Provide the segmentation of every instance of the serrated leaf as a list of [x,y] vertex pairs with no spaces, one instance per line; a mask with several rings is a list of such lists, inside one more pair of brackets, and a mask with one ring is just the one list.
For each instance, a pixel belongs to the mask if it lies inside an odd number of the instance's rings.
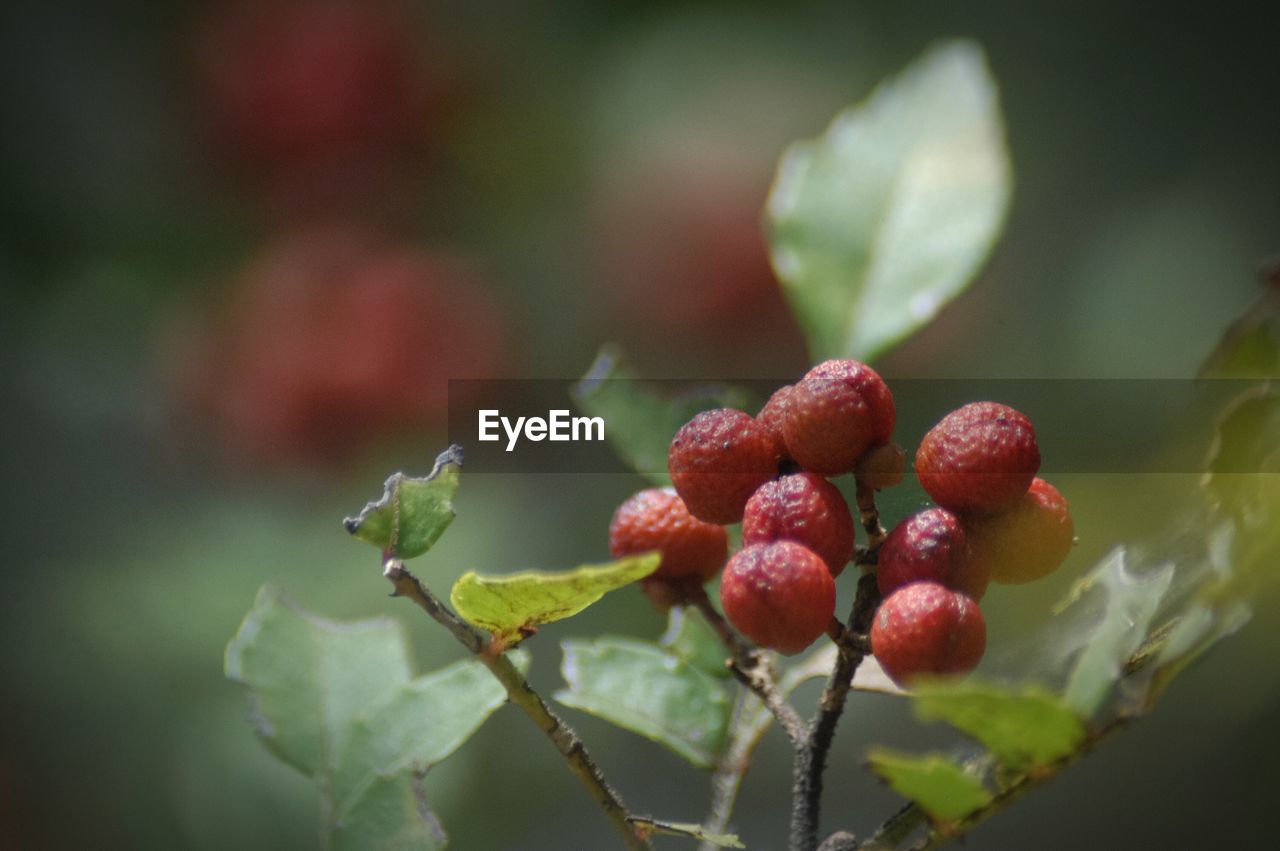
[[1104,612],[1087,645],[1073,668],[1064,695],[1067,704],[1084,719],[1092,717],[1123,673],[1126,663],[1141,644],[1163,597],[1170,587],[1174,573],[1173,564],[1166,564],[1137,577],[1126,568],[1126,549],[1119,547],[1073,590],[1069,601],[1095,589],[1106,595]]
[[432,851],[446,847],[447,839],[443,828],[428,806],[419,780],[411,774],[403,773],[389,776],[371,774],[353,791],[334,819],[334,824],[327,834],[327,847],[335,851]]
[[[384,619],[336,623],[305,612],[269,586],[264,587],[226,653],[226,676],[246,686],[253,702],[255,723],[263,740],[277,756],[315,779],[320,790],[326,847],[348,849],[443,848],[444,833],[423,799],[417,778],[457,749],[507,697],[504,690],[479,662],[467,660],[411,681],[404,634],[395,622]],[[528,664],[522,655],[516,664]]]
[[397,623],[383,618],[339,624],[310,614],[295,606],[271,585],[260,590],[254,606],[227,648],[225,660],[226,676],[249,689],[256,729],[268,747],[282,759],[310,776],[329,773],[346,741],[355,717],[369,705],[391,697],[411,678],[403,634]]
[[386,555],[408,560],[424,553],[438,540],[455,516],[452,500],[457,489],[462,460],[462,449],[456,445],[450,447],[438,456],[431,472],[426,477],[416,478],[397,473],[386,480],[383,497],[375,502],[368,503],[358,515],[344,519],[345,529],[355,537],[379,548]]
[[1074,752],[1084,740],[1086,731],[1080,719],[1060,698],[1035,685],[1021,687],[1016,691],[969,678],[962,681],[928,681],[913,683],[912,697],[916,716],[923,721],[943,721],[971,736],[989,749],[996,759],[1010,769],[1021,771],[1050,764]]
[[733,701],[728,686],[696,666],[665,651],[653,644],[632,639],[606,638],[593,641],[571,640],[562,641],[563,657],[561,672],[568,687],[554,696],[561,703],[605,719],[663,745],[698,767],[712,768],[723,746]]
[[[386,700],[371,707],[355,719],[344,749],[339,759],[331,791],[335,799],[341,801],[371,773],[386,775],[401,773],[421,774],[448,757],[470,738],[495,710],[507,702],[506,690],[479,661],[463,660],[431,673],[421,676],[402,686]],[[521,670],[528,669],[528,654],[513,650],[513,661]]]
[[667,457],[670,442],[679,428],[700,411],[723,407],[746,408],[749,400],[745,392],[726,385],[707,385],[693,388],[677,396],[667,398],[647,386],[622,364],[619,352],[607,346],[599,354],[585,376],[573,387],[571,394],[576,406],[587,415],[601,417],[607,422],[606,437],[616,454],[634,470],[659,485],[669,484]]
[[992,796],[980,779],[943,755],[937,754],[914,756],[877,748],[869,753],[870,768],[898,793],[915,802],[936,822],[953,822],[964,818],[991,803]]
[[741,849],[746,847],[736,835],[707,832],[700,824],[671,822],[644,817],[630,817],[630,823],[648,835],[656,834],[678,836],[693,839],[719,847]]
[[458,579],[451,590],[451,602],[459,614],[473,624],[490,631],[500,643],[512,644],[541,625],[572,616],[597,601],[607,592],[643,578],[656,570],[662,557],[655,552],[598,565],[588,565],[561,572],[530,571],[486,577],[470,571]]
[[719,637],[696,608],[676,606],[669,611],[668,629],[658,642],[666,652],[717,678],[726,679],[732,676],[726,664],[729,655]]
[[773,265],[796,316],[805,331],[814,358],[847,357],[870,360],[930,321],[945,304],[962,292],[987,256],[1002,226],[1011,193],[1011,176],[996,88],[979,47],[969,42],[950,42],[934,47],[898,76],[880,85],[866,102],[839,115],[823,137],[791,146],[781,161],[767,207]]

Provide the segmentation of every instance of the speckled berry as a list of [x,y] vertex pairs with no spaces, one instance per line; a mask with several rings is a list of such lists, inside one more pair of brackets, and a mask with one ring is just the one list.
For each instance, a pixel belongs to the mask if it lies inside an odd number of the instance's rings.
[[978,402],[968,404],[950,413],[925,435],[915,459],[915,469],[922,486],[939,505],[961,514],[981,514],[994,513],[1010,506],[1026,493],[1039,467],[1040,457],[1033,426],[1026,416],[1010,407],[995,402]]
[[871,447],[889,441],[897,417],[892,396],[883,379],[867,365],[848,359],[825,361],[811,369],[795,387],[788,399],[784,428],[784,436],[789,456],[804,468],[823,475],[836,475],[852,471],[858,459]]
[[786,385],[775,391],[756,416],[757,423],[768,432],[773,443],[775,454],[780,461],[788,457],[783,430],[784,426],[787,402],[795,385]]
[[820,476],[808,472],[784,476],[761,486],[747,503],[743,521],[743,545],[770,543],[779,540],[790,540],[808,547],[821,557],[834,577],[839,575],[852,557],[854,545],[854,524],[848,505],[837,488]]
[[759,486],[776,476],[777,462],[770,436],[752,417],[741,411],[726,408],[701,412],[680,428],[669,446],[668,468],[675,489],[695,517],[709,523],[728,524],[740,521],[747,501]]
[[968,597],[936,583],[919,582],[901,587],[882,602],[874,618],[870,635],[873,654],[885,672],[894,682],[906,686],[913,677],[921,674],[946,675],[965,673],[976,667],[984,654],[986,637],[985,623],[977,604]]
[[996,515],[972,519],[968,525],[970,539],[975,555],[989,565],[991,580],[1001,583],[1020,584],[1039,579],[1055,571],[1063,562],[1073,546],[1074,527],[1067,501],[1055,487],[1042,479],[1036,477],[1028,491],[1010,508]]
[[795,542],[779,541],[773,543],[748,546],[732,557],[726,566],[721,583],[721,601],[726,616],[735,627],[758,646],[790,655],[804,650],[826,631],[835,612],[835,583],[824,561],[811,550]]
[[724,564],[728,555],[728,539],[725,527],[700,521],[692,515],[675,491],[669,488],[653,488],[639,491],[623,503],[614,513],[609,531],[610,549],[615,558],[656,550],[661,551],[662,559],[657,571],[648,578],[654,580],[680,580],[687,579],[705,582],[712,578]]
[[886,443],[872,448],[859,458],[855,465],[854,474],[860,484],[878,491],[898,485],[903,480],[906,465],[905,452],[901,446],[895,443]]
[[886,538],[880,549],[877,562],[877,577],[881,595],[887,596],[902,586],[915,582],[933,582],[963,593],[975,600],[981,599],[988,585],[989,573],[987,565],[973,556],[964,527],[957,516],[943,508],[933,508],[915,514],[899,523]]

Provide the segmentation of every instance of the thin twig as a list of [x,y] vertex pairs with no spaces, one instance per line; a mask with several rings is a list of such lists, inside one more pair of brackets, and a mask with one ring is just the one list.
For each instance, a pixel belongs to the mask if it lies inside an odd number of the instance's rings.
[[687,602],[696,607],[720,638],[731,655],[728,666],[733,675],[759,698],[784,730],[795,747],[799,747],[809,733],[803,720],[778,689],[775,673],[769,657],[749,645],[712,605],[703,587],[699,585],[687,591]]
[[[754,751],[773,719],[758,697],[751,691],[739,691],[733,715],[730,722],[727,742],[722,756],[712,776],[710,805],[702,826],[708,833],[719,834],[726,833],[741,784],[751,763]],[[716,844],[706,840],[699,845],[698,851],[717,851]]]
[[816,716],[808,726],[808,736],[797,752],[794,764],[790,844],[791,851],[814,851],[818,844],[818,827],[823,778],[827,756],[855,674],[870,649],[865,638],[880,598],[875,573],[868,572],[860,577],[856,597],[848,623],[837,645],[839,649],[835,665],[821,696]]
[[[1076,750],[1049,765],[1019,776],[999,790],[987,804],[958,821],[946,825],[945,832],[932,825],[928,834],[911,846],[911,851],[933,851],[953,841],[959,840],[980,824],[991,818],[1035,789],[1058,776],[1063,771],[1093,751],[1107,738],[1133,721],[1133,716],[1120,714],[1090,734]],[[912,803],[902,809],[883,825],[871,839],[859,846],[859,851],[890,851],[912,834],[921,825],[930,823],[928,817],[917,804]]]
[[506,690],[511,701],[526,713],[547,736],[566,761],[573,774],[579,778],[620,836],[626,848],[636,851],[648,851],[652,846],[628,821],[630,814],[619,796],[606,782],[600,770],[577,735],[556,716],[504,653],[492,652],[489,637],[456,615],[396,559],[388,559],[384,566],[384,575],[394,586],[393,596],[402,596],[411,600],[445,628],[469,651],[485,664]]
[[882,824],[873,836],[858,847],[859,851],[893,851],[922,825],[927,823],[928,819],[920,807],[912,803],[906,805]]

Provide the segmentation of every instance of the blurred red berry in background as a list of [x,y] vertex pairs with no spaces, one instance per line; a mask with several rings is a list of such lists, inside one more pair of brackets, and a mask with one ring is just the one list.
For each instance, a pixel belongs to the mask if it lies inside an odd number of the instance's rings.
[[391,0],[268,0],[233,3],[207,23],[197,42],[197,63],[205,115],[217,152],[230,161],[268,181],[275,200],[295,207],[328,203],[356,194],[378,195],[404,165],[400,161],[424,140],[428,126],[443,110],[449,87],[444,62],[427,41],[425,29],[408,7]]
[[336,462],[354,457],[377,441],[416,429],[445,427],[450,378],[495,378],[504,360],[505,322],[485,283],[461,260],[445,253],[394,244],[358,228],[329,226],[296,233],[269,246],[246,268],[221,316],[182,341],[176,379],[187,410],[198,414],[233,453],[253,462]]
[[771,173],[742,164],[687,161],[671,156],[660,163],[620,170],[601,187],[593,209],[599,244],[597,276],[605,289],[605,307],[612,317],[651,340],[655,330],[676,347],[700,346],[703,363],[732,349],[726,367],[746,361],[778,372],[781,352],[803,363],[804,346],[770,265],[761,222]]

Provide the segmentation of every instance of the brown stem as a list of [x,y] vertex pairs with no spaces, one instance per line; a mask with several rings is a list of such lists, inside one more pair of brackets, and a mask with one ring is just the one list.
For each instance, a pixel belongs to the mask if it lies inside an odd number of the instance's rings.
[[868,537],[867,551],[876,551],[887,534],[881,523],[879,513],[875,498],[876,490],[859,481],[856,485],[856,504],[859,510],[861,525]]
[[731,655],[728,667],[735,677],[759,698],[785,731],[794,746],[799,747],[808,734],[807,726],[796,711],[779,691],[773,667],[767,656],[749,645],[715,609],[702,586],[687,590],[687,602],[697,608],[720,638]]
[[828,753],[856,671],[869,651],[865,638],[880,598],[875,573],[867,573],[859,578],[857,594],[847,627],[842,632],[836,663],[821,696],[816,716],[808,726],[808,738],[798,750],[794,761],[790,845],[791,851],[813,851],[818,845],[818,828],[823,777]]
[[511,701],[527,714],[547,736],[566,761],[572,773],[577,776],[618,833],[625,847],[634,851],[648,851],[652,846],[628,821],[630,815],[618,794],[607,784],[600,770],[577,735],[556,716],[504,653],[491,652],[489,637],[456,615],[396,559],[388,559],[384,566],[384,576],[394,585],[393,595],[409,598],[450,632],[462,645],[483,663],[505,688]]

